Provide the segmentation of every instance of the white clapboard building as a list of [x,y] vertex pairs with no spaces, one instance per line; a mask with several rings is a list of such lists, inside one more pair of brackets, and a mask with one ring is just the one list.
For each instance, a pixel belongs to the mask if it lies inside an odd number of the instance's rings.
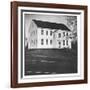
[[44,48],[49,49],[50,49],[54,48],[52,49],[56,48],[58,49],[67,48],[71,48],[71,43],[72,39],[70,38],[71,34],[71,31],[70,30],[66,25],[62,24],[49,22],[45,21],[37,20],[32,20],[31,24],[30,25],[29,30],[28,45],[28,49],[46,49]]

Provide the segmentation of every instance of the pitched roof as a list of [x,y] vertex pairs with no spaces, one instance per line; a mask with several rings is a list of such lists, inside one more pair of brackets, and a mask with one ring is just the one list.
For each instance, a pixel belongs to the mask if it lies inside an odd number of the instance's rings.
[[59,29],[69,31],[71,30],[65,25],[60,23],[61,24],[49,22],[45,21],[35,20],[33,20],[38,27],[45,28],[55,29]]

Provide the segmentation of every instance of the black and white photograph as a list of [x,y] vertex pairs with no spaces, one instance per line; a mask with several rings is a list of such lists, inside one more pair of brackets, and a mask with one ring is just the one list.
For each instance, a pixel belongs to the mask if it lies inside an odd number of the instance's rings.
[[24,15],[25,35],[25,70],[25,75],[40,75],[57,74],[77,73],[77,50],[78,46],[77,41],[78,43],[77,32],[77,16],[63,15],[62,14],[58,15],[53,15],[35,14],[26,14]]

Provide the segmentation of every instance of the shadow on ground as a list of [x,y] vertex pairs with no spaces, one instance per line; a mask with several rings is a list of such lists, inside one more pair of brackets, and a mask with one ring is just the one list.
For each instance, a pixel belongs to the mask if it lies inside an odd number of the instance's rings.
[[25,52],[25,75],[36,75],[51,74],[57,74],[72,73],[77,73],[77,49],[32,49],[34,50],[29,49],[29,51],[26,47]]

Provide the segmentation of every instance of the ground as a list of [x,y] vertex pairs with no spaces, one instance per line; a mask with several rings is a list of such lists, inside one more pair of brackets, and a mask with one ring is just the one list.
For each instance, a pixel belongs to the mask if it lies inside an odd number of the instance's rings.
[[30,50],[26,49],[25,50],[25,75],[36,75],[51,74],[58,74],[73,73],[77,73],[77,49],[32,49],[34,50],[28,49]]

